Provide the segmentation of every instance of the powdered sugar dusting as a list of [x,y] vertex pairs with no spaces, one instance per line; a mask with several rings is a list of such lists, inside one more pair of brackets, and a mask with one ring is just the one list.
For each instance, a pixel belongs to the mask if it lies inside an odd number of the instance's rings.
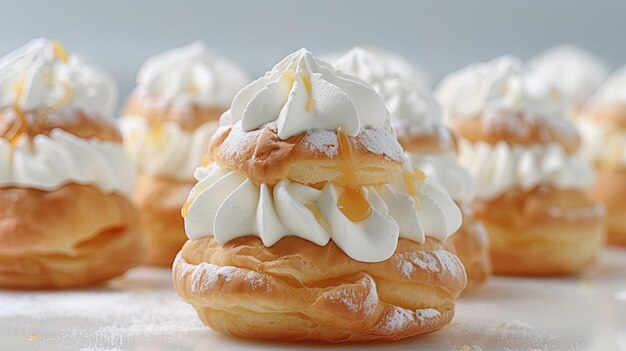
[[378,297],[375,283],[370,276],[366,276],[358,282],[366,288],[368,292],[364,300],[360,289],[351,289],[343,288],[339,290],[331,292],[331,294],[327,297],[332,301],[339,302],[347,307],[352,312],[358,313],[362,312],[370,316],[375,310],[378,303]]
[[445,250],[434,250],[430,251],[417,253],[413,253],[403,256],[397,256],[396,261],[396,267],[402,276],[409,277],[415,272],[416,267],[421,270],[426,270],[433,273],[448,272],[456,278],[458,278],[464,273],[458,259],[451,253]]
[[389,335],[408,328],[414,327],[418,327],[422,328],[426,325],[435,323],[433,319],[439,316],[440,312],[437,310],[429,308],[423,309],[419,309],[414,311],[394,306],[390,312],[386,313],[382,320],[376,325],[375,329],[380,333],[384,335]]
[[243,132],[241,129],[241,123],[239,122],[233,126],[231,131],[222,144],[221,143],[220,150],[224,157],[231,157],[236,154],[240,152],[244,146],[254,143],[258,138],[263,129],[255,130],[248,132]]
[[[165,345],[193,333],[200,335],[207,332],[193,308],[178,298],[171,283],[171,271],[163,269],[140,268],[133,271],[125,278],[113,281],[108,286],[99,288],[69,291],[13,291],[0,292],[0,330],[24,330],[24,339],[28,346],[14,349],[103,350],[128,350],[136,348],[136,340],[151,337],[158,338]],[[46,326],[61,332],[54,336],[46,329],[37,329]],[[25,337],[31,334],[38,334],[37,340],[29,341]],[[163,346],[168,350],[174,347]]]
[[303,140],[306,146],[311,150],[315,152],[320,152],[329,157],[333,157],[337,155],[339,151],[339,145],[337,136],[334,131],[330,131],[317,129],[307,131],[307,132]]
[[398,142],[395,134],[387,127],[373,125],[366,128],[359,134],[358,138],[367,151],[380,155],[386,156],[393,160],[399,161],[403,159],[403,150]]
[[191,276],[191,282],[192,293],[197,294],[203,294],[207,292],[216,284],[221,280],[228,282],[232,279],[237,269],[236,267],[228,266],[221,267],[203,262],[195,267]]
[[262,273],[253,271],[249,271],[244,277],[244,281],[254,290],[264,290],[268,292],[272,291],[272,287],[269,282],[269,279]]

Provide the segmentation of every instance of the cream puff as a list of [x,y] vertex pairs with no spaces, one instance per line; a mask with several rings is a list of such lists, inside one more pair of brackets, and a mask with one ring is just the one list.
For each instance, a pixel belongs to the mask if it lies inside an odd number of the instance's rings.
[[455,246],[457,254],[465,266],[468,277],[468,286],[473,286],[484,282],[491,272],[487,234],[481,222],[475,218],[470,205],[473,200],[474,188],[473,177],[465,167],[458,162],[456,151],[457,139],[448,126],[444,125],[440,106],[432,94],[413,85],[391,65],[393,61],[386,58],[383,50],[356,47],[340,58],[334,64],[337,69],[360,78],[372,86],[383,99],[390,113],[391,123],[411,165],[420,169],[429,177],[437,180],[448,192],[457,203],[463,212],[463,225],[450,239]]
[[461,161],[475,177],[477,201],[473,204],[476,215],[485,225],[489,236],[494,273],[518,275],[553,275],[577,273],[595,259],[604,243],[604,222],[605,212],[603,206],[589,198],[586,193],[593,181],[593,172],[589,164],[575,154],[579,146],[579,137],[575,127],[564,115],[564,111],[557,103],[560,99],[559,91],[537,76],[527,74],[519,60],[509,55],[486,63],[478,63],[446,76],[437,89],[437,95],[443,107],[445,117],[461,137],[459,145]]
[[0,288],[64,288],[97,284],[122,274],[141,260],[142,251],[138,215],[129,198],[133,188],[135,174],[132,163],[125,153],[112,114],[116,98],[116,86],[109,75],[75,55],[67,53],[58,42],[38,38],[0,60]]
[[608,75],[608,71],[606,66],[601,60],[590,53],[578,47],[566,44],[557,46],[548,50],[533,58],[527,64],[527,68],[530,74],[537,74],[543,79],[547,80],[557,87],[560,91],[560,95],[569,118],[576,119],[581,108],[586,101],[601,85]]
[[238,66],[212,53],[201,43],[194,44],[157,55],[147,60],[139,70],[136,86],[126,104],[121,121],[125,147],[138,167],[138,179],[134,199],[140,211],[143,232],[148,251],[146,261],[150,265],[171,266],[175,256],[186,240],[180,209],[194,183],[193,171],[201,162],[211,136],[217,128],[219,116],[228,108],[234,96],[248,81],[245,74]]
[[445,239],[461,225],[461,212],[442,187],[417,169],[410,169],[404,162],[404,154],[390,125],[384,103],[370,86],[359,79],[340,72],[303,49],[288,56],[266,74],[241,90],[220,120],[220,126],[208,148],[208,163],[195,171],[198,180],[182,210],[188,240],[174,262],[173,279],[177,293],[195,308],[204,323],[219,332],[238,337],[280,340],[305,340],[335,342],[396,340],[436,330],[448,323],[453,316],[455,299],[466,286],[466,275],[462,264]]
[[585,106],[578,121],[579,128],[583,137],[581,152],[584,157],[595,165],[597,173],[597,178],[589,194],[592,198],[605,204],[608,212],[608,243],[619,245],[626,245],[626,203],[623,199],[626,195],[626,66],[614,73]]

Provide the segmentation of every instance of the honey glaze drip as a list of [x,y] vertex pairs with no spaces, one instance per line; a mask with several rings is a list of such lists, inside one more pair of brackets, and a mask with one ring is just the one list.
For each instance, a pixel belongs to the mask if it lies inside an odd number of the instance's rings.
[[188,214],[190,206],[191,206],[195,199],[190,197],[191,198],[188,198],[184,204],[181,209],[181,216],[184,218],[186,218]]
[[422,170],[415,168],[411,171],[404,170],[402,173],[404,183],[409,195],[413,198],[414,204],[415,209],[418,210],[420,206],[420,202],[418,196],[418,191],[416,181],[422,181],[427,177]]
[[340,126],[337,130],[337,134],[342,162],[344,169],[345,180],[344,191],[338,198],[337,205],[341,212],[349,219],[354,222],[358,222],[367,219],[371,213],[371,208],[361,189],[356,180],[353,168],[352,149],[349,139],[344,127]]
[[25,80],[26,78],[24,74],[15,84],[14,87],[15,94],[15,98],[13,102],[12,107],[16,114],[18,118],[18,123],[14,123],[11,129],[8,134],[8,140],[11,145],[15,146],[22,134],[28,133],[29,126],[27,120],[26,114],[20,106],[18,102],[23,94],[24,90]]
[[[19,124],[16,122],[8,133],[8,140],[11,145],[15,146],[22,135],[29,134],[30,130],[26,112],[19,106],[19,101],[24,94],[26,75],[24,74],[21,78],[16,81],[14,85],[15,97],[12,107],[18,118]],[[37,115],[35,123],[38,124],[42,122],[49,114],[53,110],[70,102],[74,95],[72,89],[68,86],[62,83],[59,83],[63,91],[62,96],[56,101],[47,106],[41,111]],[[61,43],[57,41],[52,41],[51,47],[54,57],[58,60],[64,63],[67,63],[69,59],[69,55]]]

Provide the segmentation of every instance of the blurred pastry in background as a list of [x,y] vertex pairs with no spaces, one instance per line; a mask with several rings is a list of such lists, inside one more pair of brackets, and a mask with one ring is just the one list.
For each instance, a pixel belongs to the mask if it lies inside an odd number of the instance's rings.
[[611,244],[626,245],[626,103],[626,66],[614,73],[584,107],[578,122],[583,137],[582,150],[582,155],[595,165],[597,173],[596,181],[589,195],[596,200],[601,201],[606,205],[608,213],[608,242]]
[[173,269],[174,285],[179,295],[196,309],[203,322],[215,330],[233,336],[262,339],[339,342],[396,340],[440,329],[452,319],[456,298],[466,286],[466,275],[462,264],[446,239],[461,225],[461,213],[446,191],[433,180],[404,163],[404,154],[389,123],[388,113],[383,102],[373,89],[359,79],[341,72],[302,49],[288,56],[265,75],[244,88],[236,96],[229,111],[225,112],[209,147],[209,163],[196,170],[197,185],[193,188],[183,209],[186,232],[190,239],[176,258]]
[[199,42],[157,55],[147,60],[139,70],[135,88],[128,99],[120,122],[124,138],[125,148],[135,162],[138,170],[138,179],[134,199],[140,211],[142,227],[148,251],[146,263],[153,265],[170,266],[186,239],[183,222],[180,211],[194,182],[193,173],[205,155],[210,137],[217,128],[220,115],[228,108],[234,96],[248,81],[245,73],[233,63],[210,52],[204,44]]
[[[429,90],[431,86],[431,79],[427,72],[404,57],[394,52],[373,46],[359,46],[347,51],[344,51],[324,56],[323,59],[332,63],[337,62],[342,59],[345,69],[355,73],[371,85],[378,91],[386,91],[381,87],[376,86],[386,84],[381,78],[392,76],[402,77],[402,80],[406,82],[413,87],[424,90]],[[350,57],[349,62],[344,58]]]
[[0,59],[0,288],[64,288],[97,284],[122,274],[141,260],[142,250],[138,214],[130,200],[135,178],[134,166],[122,148],[122,139],[112,116],[117,96],[115,83],[107,73],[66,51],[60,43],[38,38]]
[[585,102],[601,85],[608,75],[608,70],[605,64],[601,60],[590,53],[578,47],[571,45],[565,44],[554,47],[531,59],[527,64],[529,74],[535,74],[539,75],[541,79],[547,80],[554,85],[560,90],[562,99],[569,117],[575,119],[578,115],[582,106]]
[[437,89],[437,96],[442,104],[445,117],[461,137],[459,145],[461,161],[476,178],[477,200],[474,204],[475,215],[485,224],[489,236],[494,273],[517,275],[555,275],[576,273],[592,262],[603,246],[605,210],[602,205],[588,197],[587,192],[593,181],[593,171],[590,165],[576,154],[580,141],[575,127],[564,115],[564,111],[558,103],[559,91],[536,75],[527,75],[519,59],[506,55],[487,63],[473,64],[444,78]]
[[444,187],[463,211],[463,224],[457,233],[450,237],[456,248],[457,254],[465,266],[468,277],[468,287],[484,282],[491,272],[487,234],[482,223],[474,217],[471,206],[474,196],[474,184],[473,177],[465,167],[461,165],[457,157],[457,137],[443,122],[440,106],[431,93],[413,86],[404,80],[405,76],[400,75],[390,65],[394,62],[384,58],[383,51],[356,47],[334,63],[335,67],[340,71],[357,76],[372,86],[383,99],[390,113],[391,123],[411,165],[423,171],[427,177],[432,177]]

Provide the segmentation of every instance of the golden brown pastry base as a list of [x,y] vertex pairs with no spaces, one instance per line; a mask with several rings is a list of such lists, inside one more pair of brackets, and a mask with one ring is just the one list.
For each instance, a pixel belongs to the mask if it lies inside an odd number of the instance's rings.
[[142,249],[137,211],[129,200],[117,194],[105,195],[93,186],[70,184],[52,192],[20,188],[0,188],[0,287],[9,288],[48,289],[96,285],[121,274],[141,261]]
[[593,202],[580,192],[575,190],[561,190],[545,187],[541,187],[527,192],[513,191],[489,202],[475,202],[476,217],[484,223],[490,239],[491,253],[494,274],[532,276],[543,276],[575,274],[594,261],[604,244],[605,238],[605,230],[604,226],[605,212],[603,206]]
[[604,203],[607,209],[607,219],[608,243],[612,245],[626,245],[626,169],[621,169],[604,166],[597,168],[596,178],[596,182],[589,192],[589,196],[595,200]]
[[[340,152],[330,155],[311,147],[303,140],[307,133],[301,133],[283,140],[279,137],[276,128],[267,126],[255,131],[245,132],[235,126],[231,126],[218,129],[211,140],[208,153],[212,160],[225,169],[236,171],[252,180],[273,185],[284,179],[288,179],[304,184],[311,184],[329,182],[337,184],[346,184],[345,166]],[[358,185],[389,184],[403,165],[402,149],[394,134],[390,131],[367,129],[355,137],[348,137],[352,151],[352,165],[355,180]],[[398,158],[394,159],[389,155],[375,153],[367,149],[369,133],[375,134],[380,143],[385,144],[386,151]]]
[[181,214],[181,209],[193,185],[191,182],[183,182],[161,178],[157,178],[143,173],[139,173],[136,189],[133,198],[140,211],[140,216],[142,227],[142,231],[147,250],[146,263],[150,265],[171,267],[173,260],[187,239],[184,229],[184,220]]
[[[512,145],[530,146],[540,144],[559,143],[570,154],[576,152],[580,144],[580,138],[573,124],[556,123],[550,118],[539,118],[530,114],[521,113],[498,116],[492,116],[488,119],[481,115],[479,119],[471,118],[450,118],[451,127],[464,139],[473,143],[480,141],[492,145],[502,142]],[[520,128],[524,128],[524,132],[520,132]]]
[[125,116],[141,116],[146,119],[149,123],[160,123],[168,121],[175,122],[184,130],[189,131],[193,131],[209,121],[218,121],[221,115],[229,107],[205,107],[194,105],[187,109],[182,109],[172,104],[164,105],[160,99],[156,98],[145,98],[132,94],[126,102],[123,114]]
[[[26,117],[29,122],[28,126],[24,132],[32,138],[38,134],[49,135],[55,129],[60,129],[84,139],[96,138],[102,141],[106,141],[118,143],[122,143],[122,137],[114,121],[102,116],[97,115],[93,116],[79,110],[69,116],[54,110],[44,116],[39,112],[30,112],[26,113]],[[10,138],[14,135],[9,135],[21,123],[19,118],[14,109],[10,107],[0,109],[0,137]]]
[[243,237],[220,246],[212,237],[187,242],[175,260],[173,271],[174,285],[179,295],[196,309],[202,321],[216,331],[232,336],[258,339],[337,342],[360,341],[383,341],[396,340],[437,330],[449,322],[453,316],[455,299],[466,286],[466,276],[460,260],[451,252],[452,246],[428,238],[423,245],[401,238],[394,256],[385,261],[376,263],[364,263],[351,259],[332,242],[323,247],[296,237],[286,237],[268,249],[255,237]]
[[398,141],[405,151],[413,152],[434,153],[444,153],[450,151],[457,153],[458,147],[458,139],[456,133],[452,131],[450,127],[442,124],[437,126],[428,133],[425,133],[423,129],[417,128],[414,130],[407,128],[401,132],[396,129]]
[[485,282],[492,272],[491,261],[489,251],[489,242],[487,234],[483,224],[476,219],[472,209],[467,204],[459,204],[459,208],[462,210],[463,218],[463,223],[460,229],[449,239],[456,249],[456,253],[459,258],[465,267],[468,278],[468,289],[481,284]]

